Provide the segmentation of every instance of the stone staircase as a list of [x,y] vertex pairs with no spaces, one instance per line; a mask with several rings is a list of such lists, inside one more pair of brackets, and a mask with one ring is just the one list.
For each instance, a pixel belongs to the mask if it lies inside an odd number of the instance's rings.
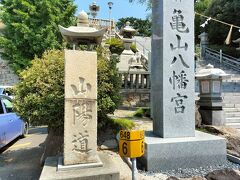
[[197,62],[196,70],[197,72],[209,63],[213,65],[215,66],[213,67],[219,68],[223,70],[228,74],[231,74],[231,77],[223,80],[222,88],[223,94],[223,108],[225,113],[226,119],[226,125],[235,128],[240,129],[240,75],[239,71],[237,71],[228,66],[223,65],[225,64],[221,64],[217,61],[213,59],[207,59],[205,60],[201,60]]
[[225,112],[226,118],[226,125],[231,127],[240,129],[240,92],[236,93],[224,93],[223,96],[223,108]]

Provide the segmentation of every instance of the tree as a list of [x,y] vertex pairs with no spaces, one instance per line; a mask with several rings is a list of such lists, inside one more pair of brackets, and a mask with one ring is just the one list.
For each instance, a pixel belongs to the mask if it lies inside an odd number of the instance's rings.
[[29,66],[32,59],[36,56],[41,57],[45,50],[56,49],[62,49],[62,38],[60,33],[58,29],[58,25],[60,24],[67,27],[71,25],[76,21],[74,16],[76,9],[73,0],[23,0],[19,1],[15,0],[2,0],[1,2],[2,6],[1,19],[6,26],[3,32],[3,36],[0,37],[0,48],[5,49],[2,53],[3,58],[9,61],[9,63],[18,74],[22,70]]
[[[147,10],[151,9],[152,5],[152,1],[151,3],[152,0],[137,0],[137,3],[144,4],[148,5],[147,6]],[[135,2],[135,0],[129,0],[130,4],[131,3]]]
[[130,17],[126,17],[128,18],[123,18],[119,19],[116,25],[119,28],[117,29],[121,29],[126,23],[128,20],[130,23],[130,27],[131,25],[134,29],[138,30],[137,35],[140,36],[144,36],[148,37],[151,36],[151,23],[148,19],[144,20],[138,18]]
[[[240,24],[240,18],[236,18],[240,16],[240,1],[238,0],[213,0],[206,12],[206,15],[217,19],[231,24],[238,25]],[[230,27],[220,23],[212,21],[210,21],[207,27],[207,30],[209,34],[209,41],[213,44],[219,44],[223,45],[224,41],[226,38]],[[236,39],[239,38],[239,34],[238,29],[233,28],[233,32],[232,39]]]
[[[199,13],[204,13],[204,12],[212,1],[213,0],[197,0],[193,1],[195,2],[195,11]],[[201,21],[201,17],[197,16],[195,18],[195,37],[197,41],[198,39],[198,35],[199,35],[201,31],[200,26]],[[147,4],[148,10],[151,9],[152,5],[151,0],[129,0],[130,3],[136,2],[142,4]],[[151,17],[151,14],[148,16]]]
[[[213,1],[211,0],[199,0],[195,2],[195,12],[199,13],[204,14],[204,13],[207,9],[211,3]],[[203,30],[200,26],[202,22],[203,23],[206,19],[202,19],[200,16],[196,15],[195,16],[195,39],[198,43],[200,40],[198,37],[204,29]]]

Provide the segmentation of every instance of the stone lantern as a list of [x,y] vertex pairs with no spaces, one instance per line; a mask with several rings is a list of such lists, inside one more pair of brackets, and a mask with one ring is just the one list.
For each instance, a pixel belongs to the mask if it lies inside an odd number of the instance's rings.
[[200,99],[198,103],[200,107],[200,111],[203,121],[204,124],[211,125],[224,125],[225,123],[225,116],[224,112],[222,108],[222,79],[231,75],[226,74],[223,70],[216,68],[212,67],[214,66],[210,64],[208,64],[206,68],[199,71],[196,75],[196,79],[199,81]]
[[206,49],[208,46],[209,42],[208,37],[208,33],[202,32],[204,33],[202,33],[198,36],[200,39],[201,53],[201,57],[204,58],[205,57],[205,53]]
[[90,6],[89,4],[89,9],[93,18],[95,19],[97,15],[98,11],[99,13],[100,8],[101,7],[97,5],[95,0]]
[[86,12],[82,11],[79,15],[78,18],[78,22],[77,26],[71,26],[67,28],[64,27],[60,25],[59,26],[60,31],[63,37],[68,43],[73,44],[73,49],[75,49],[75,47],[79,45],[84,45],[99,44],[103,41],[102,40],[104,33],[108,30],[105,28],[103,28],[99,30],[93,27],[89,27],[89,25],[88,16]]
[[133,28],[130,26],[130,22],[126,22],[126,26],[121,29],[120,34],[120,35],[124,36],[123,37],[122,41],[123,40],[125,51],[124,49],[123,54],[134,54],[131,50],[130,48],[132,44],[134,41],[133,37],[136,33],[137,31]]

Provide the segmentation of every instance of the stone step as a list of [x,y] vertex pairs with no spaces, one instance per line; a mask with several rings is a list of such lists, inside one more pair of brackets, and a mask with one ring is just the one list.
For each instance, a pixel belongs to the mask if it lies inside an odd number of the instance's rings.
[[240,112],[240,108],[227,108],[223,107],[223,109],[226,113],[229,112]]
[[239,117],[240,119],[240,112],[227,112],[225,113],[227,118],[235,117]]
[[223,100],[223,104],[233,104],[240,105],[240,99],[238,98],[234,99],[228,98],[230,99],[225,99]]
[[223,107],[228,108],[240,108],[240,104],[235,104],[227,103],[223,103]]
[[240,129],[240,123],[226,123],[225,125],[233,128]]
[[234,93],[222,93],[223,97],[227,97],[226,98],[234,96],[239,96],[240,98],[240,93],[236,93],[238,92]]
[[229,117],[227,118],[226,119],[226,123],[240,123],[240,117]]

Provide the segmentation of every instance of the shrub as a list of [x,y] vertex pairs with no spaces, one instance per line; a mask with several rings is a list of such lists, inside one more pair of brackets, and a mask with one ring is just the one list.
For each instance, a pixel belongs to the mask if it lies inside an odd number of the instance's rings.
[[149,117],[151,117],[151,109],[149,108],[143,108],[144,112],[144,116]]
[[107,114],[112,113],[113,113],[120,103],[121,101],[121,97],[119,93],[119,92],[121,85],[121,80],[119,76],[118,75],[118,71],[116,67],[117,62],[119,62],[119,56],[115,55],[112,55],[109,60],[106,55],[106,51],[104,48],[100,47],[97,49],[98,55],[98,122],[103,124],[100,125],[103,126],[108,120]]
[[131,49],[134,53],[138,52],[137,48],[135,44],[132,44],[130,47]]
[[64,63],[63,52],[58,50],[59,51],[49,51],[44,53],[41,59],[36,57],[32,62],[32,66],[28,69],[23,71],[20,75],[21,81],[16,88],[15,105],[15,109],[22,118],[28,121],[33,125],[48,125],[49,129],[58,130],[63,130],[64,114]]
[[120,118],[116,119],[114,119],[110,120],[112,121],[111,123],[113,128],[118,131],[123,130],[129,130],[133,128],[134,126],[135,128],[135,126],[134,122],[128,119],[124,118]]
[[140,117],[140,118],[144,116],[146,117],[150,117],[150,108],[138,108],[134,114],[132,115],[135,117]]
[[[52,130],[63,130],[64,118],[64,56],[62,51],[57,50],[53,50],[44,53],[42,58],[35,58],[32,62],[32,66],[20,74],[21,82],[16,86],[15,109],[22,118],[28,121],[33,125],[47,125]],[[113,113],[120,103],[120,98],[119,91],[121,82],[118,75],[116,64],[118,61],[118,57],[112,55],[109,60],[106,56],[106,51],[102,48],[98,48],[98,121],[101,123],[107,121],[107,113]]]
[[112,39],[108,39],[106,42],[106,44],[107,44],[111,45],[109,47],[110,52],[113,54],[117,54],[119,55],[123,52],[124,48],[123,42],[119,39],[115,38],[110,38]]
[[140,109],[137,109],[135,113],[132,115],[135,117],[143,117],[144,115],[144,110],[142,108],[138,108]]

